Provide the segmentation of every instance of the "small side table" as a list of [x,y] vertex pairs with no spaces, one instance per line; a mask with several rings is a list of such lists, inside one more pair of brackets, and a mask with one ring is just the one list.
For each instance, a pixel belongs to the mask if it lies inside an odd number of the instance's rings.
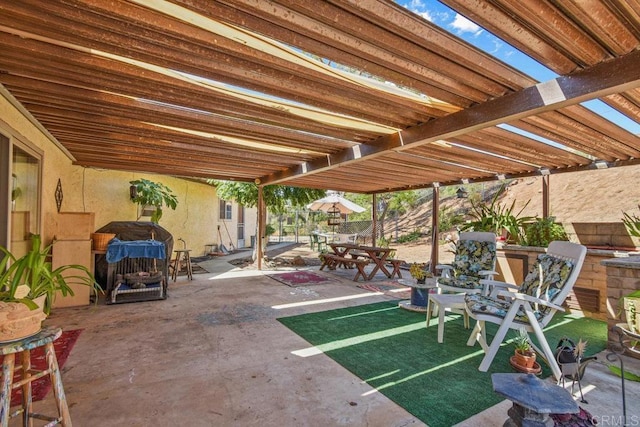
[[193,280],[192,271],[192,267],[190,257],[190,251],[192,250],[187,249],[175,250],[176,256],[174,262],[172,276],[174,283],[177,279],[178,274],[181,270],[181,261],[184,257],[185,263],[186,272],[189,280]]
[[[36,334],[18,341],[0,344],[0,354],[4,356],[2,367],[2,388],[0,392],[0,426],[7,427],[10,418],[22,414],[23,426],[32,425],[32,418],[48,421],[51,426],[59,424],[63,426],[72,426],[71,419],[62,383],[61,376],[54,349],[53,342],[62,335],[62,329],[58,327],[46,327]],[[31,382],[47,375],[50,377],[53,392],[58,412],[58,417],[47,416],[32,412],[32,393]],[[31,350],[41,346],[45,346],[45,353],[48,366],[45,370],[39,371],[31,368]],[[22,407],[14,413],[9,414],[12,390],[20,387],[22,388]],[[15,369],[20,369],[22,373],[22,379],[14,383],[13,377]],[[21,353],[21,365],[15,365],[15,353]]]
[[427,278],[424,284],[416,283],[416,279],[399,279],[398,282],[406,286],[411,287],[411,299],[399,302],[399,307],[403,308],[410,311],[425,313],[427,310],[428,297],[431,291],[437,287],[436,281],[432,278]]
[[465,328],[469,329],[469,318],[465,308],[464,294],[438,294],[434,293],[429,295],[427,310],[426,327],[428,327],[433,311],[435,305],[438,315],[438,343],[443,343],[444,325],[444,318],[446,310],[462,309],[462,313],[464,321]]

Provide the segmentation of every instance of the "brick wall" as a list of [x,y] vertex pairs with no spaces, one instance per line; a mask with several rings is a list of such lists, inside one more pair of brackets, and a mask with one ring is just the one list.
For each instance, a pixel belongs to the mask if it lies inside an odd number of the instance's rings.
[[601,222],[577,223],[573,223],[563,224],[570,241],[577,242],[591,248],[606,249],[604,248],[623,250],[633,250],[640,247],[640,239],[636,237],[630,236],[622,222]]

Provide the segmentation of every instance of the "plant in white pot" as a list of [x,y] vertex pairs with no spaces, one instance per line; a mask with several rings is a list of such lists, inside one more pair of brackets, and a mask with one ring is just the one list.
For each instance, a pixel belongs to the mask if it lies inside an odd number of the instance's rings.
[[97,292],[101,292],[92,273],[85,266],[73,264],[61,266],[54,270],[49,260],[52,244],[43,248],[40,235],[32,235],[30,252],[17,259],[7,248],[0,246],[0,314],[0,341],[12,341],[27,337],[40,331],[42,322],[50,312],[52,304],[58,292],[63,296],[74,295],[70,284],[79,284],[93,287]]

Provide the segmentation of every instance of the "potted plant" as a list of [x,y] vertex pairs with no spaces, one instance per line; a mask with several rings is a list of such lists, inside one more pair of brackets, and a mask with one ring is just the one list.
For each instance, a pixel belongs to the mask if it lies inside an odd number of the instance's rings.
[[536,361],[536,354],[533,350],[527,333],[524,328],[520,328],[516,336],[513,341],[515,347],[514,356],[514,364],[525,369],[533,369]]
[[69,284],[79,284],[93,287],[98,291],[102,292],[90,271],[85,266],[72,264],[63,266],[53,269],[49,260],[52,244],[42,248],[41,236],[32,234],[30,251],[20,258],[16,258],[7,248],[0,246],[0,310],[0,341],[14,341],[35,334],[41,329],[41,323],[50,312],[52,304],[58,292],[63,296],[75,295]]
[[424,284],[427,277],[431,277],[431,273],[425,270],[425,264],[413,263],[410,267],[410,273],[413,278],[416,279],[417,283]]
[[499,238],[512,243],[518,244],[524,240],[523,231],[523,224],[531,220],[531,217],[522,217],[520,216],[529,203],[529,201],[515,214],[515,199],[509,207],[499,205],[498,200],[500,196],[505,190],[505,185],[503,184],[494,196],[489,204],[482,201],[478,203],[471,201],[472,207],[470,214],[473,220],[468,221],[460,227],[462,231],[494,232]]
[[522,243],[524,246],[547,247],[551,241],[561,240],[565,241],[569,240],[568,236],[562,225],[555,222],[555,217],[550,216],[545,218],[535,217],[532,222],[523,225],[524,233],[524,239]]
[[153,211],[151,214],[151,222],[158,223],[163,214],[163,205],[175,210],[177,206],[177,198],[168,187],[160,183],[156,183],[145,179],[131,180],[130,195],[132,202],[137,203],[140,207],[140,214],[137,219],[141,217],[146,207],[152,207]]

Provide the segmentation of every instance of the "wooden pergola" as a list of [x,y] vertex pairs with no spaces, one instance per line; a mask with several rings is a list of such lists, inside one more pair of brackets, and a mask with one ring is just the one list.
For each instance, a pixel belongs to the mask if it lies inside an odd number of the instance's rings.
[[[370,194],[525,176],[543,175],[640,163],[640,137],[579,104],[597,98],[636,123],[640,112],[640,3],[636,0],[501,1],[443,0],[445,4],[556,73],[560,77],[541,83],[389,0],[331,0],[307,2],[292,0],[137,0],[121,1],[85,0],[0,0],[0,84],[34,117],[77,165],[165,174],[337,190]],[[517,134],[503,124],[525,131]]]

